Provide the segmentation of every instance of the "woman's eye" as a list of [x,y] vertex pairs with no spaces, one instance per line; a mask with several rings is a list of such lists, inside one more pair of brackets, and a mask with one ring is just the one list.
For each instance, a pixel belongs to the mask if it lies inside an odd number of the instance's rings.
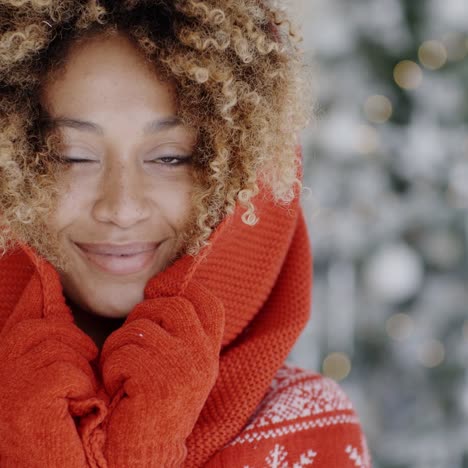
[[[167,167],[177,167],[189,163],[191,159],[191,156],[165,156],[148,161],[148,162],[161,164]],[[98,162],[98,161],[81,158],[62,157],[61,160],[62,162],[72,164],[78,164]]]
[[63,157],[60,159],[62,162],[69,163],[90,163],[95,162],[97,161],[85,159],[79,158],[71,158]]
[[171,167],[177,167],[182,165],[187,164],[191,161],[191,156],[164,156],[166,157],[162,157],[151,160],[148,162],[163,164],[164,166]]

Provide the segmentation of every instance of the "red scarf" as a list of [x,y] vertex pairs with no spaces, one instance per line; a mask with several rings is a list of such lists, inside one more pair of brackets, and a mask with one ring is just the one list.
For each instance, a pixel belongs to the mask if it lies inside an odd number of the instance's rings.
[[[274,205],[263,188],[254,200],[259,221],[254,227],[245,225],[240,218],[243,211],[238,206],[234,214],[224,219],[211,236],[212,245],[193,260],[183,257],[150,281],[145,289],[145,297],[151,290],[155,281],[162,285],[167,275],[177,275],[182,286],[194,278],[223,302],[225,313],[225,327],[220,356],[219,374],[192,432],[186,441],[187,451],[184,467],[202,467],[212,456],[240,433],[264,397],[275,375],[283,364],[309,319],[311,300],[312,276],[312,257],[305,221],[296,191],[296,200],[289,206]],[[29,247],[22,245],[20,250],[2,259],[0,269],[0,339],[17,323],[25,318],[60,317],[72,322],[73,316],[65,302],[58,274],[52,265],[42,259]],[[105,403],[97,398],[90,398],[70,408],[81,417],[80,434],[90,466],[99,466],[99,453],[105,440],[100,424],[105,414]]]

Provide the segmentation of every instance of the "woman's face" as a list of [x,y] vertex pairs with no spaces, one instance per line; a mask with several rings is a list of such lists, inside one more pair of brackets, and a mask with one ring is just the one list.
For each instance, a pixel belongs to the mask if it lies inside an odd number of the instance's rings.
[[[45,83],[41,101],[64,140],[63,157],[77,160],[68,168],[64,166],[60,180],[58,205],[49,226],[58,233],[61,251],[65,252],[69,266],[66,272],[59,271],[65,295],[84,309],[99,316],[117,318],[125,317],[135,305],[143,300],[143,292],[148,280],[167,266],[181,247],[179,237],[189,216],[191,190],[193,185],[191,160],[176,159],[190,157],[196,140],[194,132],[178,123],[173,89],[160,81],[131,42],[123,36],[93,38],[71,49],[62,75]],[[132,243],[145,243],[135,247],[124,245]],[[124,257],[118,255],[126,252],[131,255]]]

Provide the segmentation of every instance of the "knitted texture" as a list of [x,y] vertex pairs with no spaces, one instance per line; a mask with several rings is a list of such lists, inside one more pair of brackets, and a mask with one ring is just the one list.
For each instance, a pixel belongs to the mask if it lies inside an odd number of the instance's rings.
[[96,401],[97,382],[89,361],[96,357],[96,348],[87,335],[74,325],[71,315],[66,313],[57,318],[57,307],[52,307],[47,317],[42,317],[43,305],[42,283],[36,273],[28,283],[15,307],[10,319],[0,332],[0,464],[1,468],[38,466],[82,468],[86,461],[80,437],[76,430],[73,417],[87,413],[94,404],[102,405],[101,401]]
[[[295,431],[282,428],[281,437],[262,436],[261,441],[249,435],[265,401],[274,401],[272,384],[281,372],[287,357],[309,319],[312,281],[312,258],[306,226],[298,195],[290,206],[275,205],[263,186],[254,201],[260,221],[253,227],[242,224],[240,207],[222,221],[211,236],[212,244],[195,257],[183,256],[146,283],[143,301],[132,310],[121,327],[106,338],[101,354],[90,337],[74,329],[73,312],[67,307],[57,271],[26,244],[0,261],[1,382],[8,389],[0,392],[0,467],[82,467],[222,467],[305,466],[313,459],[310,444],[328,448],[314,464],[323,468],[368,467],[369,463],[356,464],[357,457],[364,461],[365,443],[353,409],[327,406],[328,424],[319,421],[323,415],[309,411],[297,416],[301,423]],[[305,463],[267,464],[290,450]],[[266,431],[283,423],[275,416],[262,425]],[[321,398],[317,392],[310,392],[308,401],[315,406],[314,398]],[[34,318],[40,332],[37,336],[30,327]],[[352,454],[337,450],[344,442]],[[57,362],[57,372],[50,366],[50,362]],[[28,349],[32,356],[21,358]],[[291,408],[297,403],[289,399]],[[58,328],[46,328],[51,323]]]
[[359,421],[350,401],[336,382],[313,372],[286,363],[281,367],[273,380],[265,397],[252,416],[243,431],[206,464],[206,468],[229,467],[256,468],[298,468],[306,466],[340,468],[370,468],[371,464],[366,441],[359,427]]

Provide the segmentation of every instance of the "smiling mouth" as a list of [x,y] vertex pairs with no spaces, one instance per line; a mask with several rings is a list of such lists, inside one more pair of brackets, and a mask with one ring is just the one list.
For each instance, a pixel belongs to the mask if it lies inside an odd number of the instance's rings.
[[133,254],[107,254],[90,252],[76,244],[80,253],[87,263],[106,273],[110,273],[116,275],[126,275],[138,273],[147,269],[154,261],[160,244],[157,245],[153,248]]

